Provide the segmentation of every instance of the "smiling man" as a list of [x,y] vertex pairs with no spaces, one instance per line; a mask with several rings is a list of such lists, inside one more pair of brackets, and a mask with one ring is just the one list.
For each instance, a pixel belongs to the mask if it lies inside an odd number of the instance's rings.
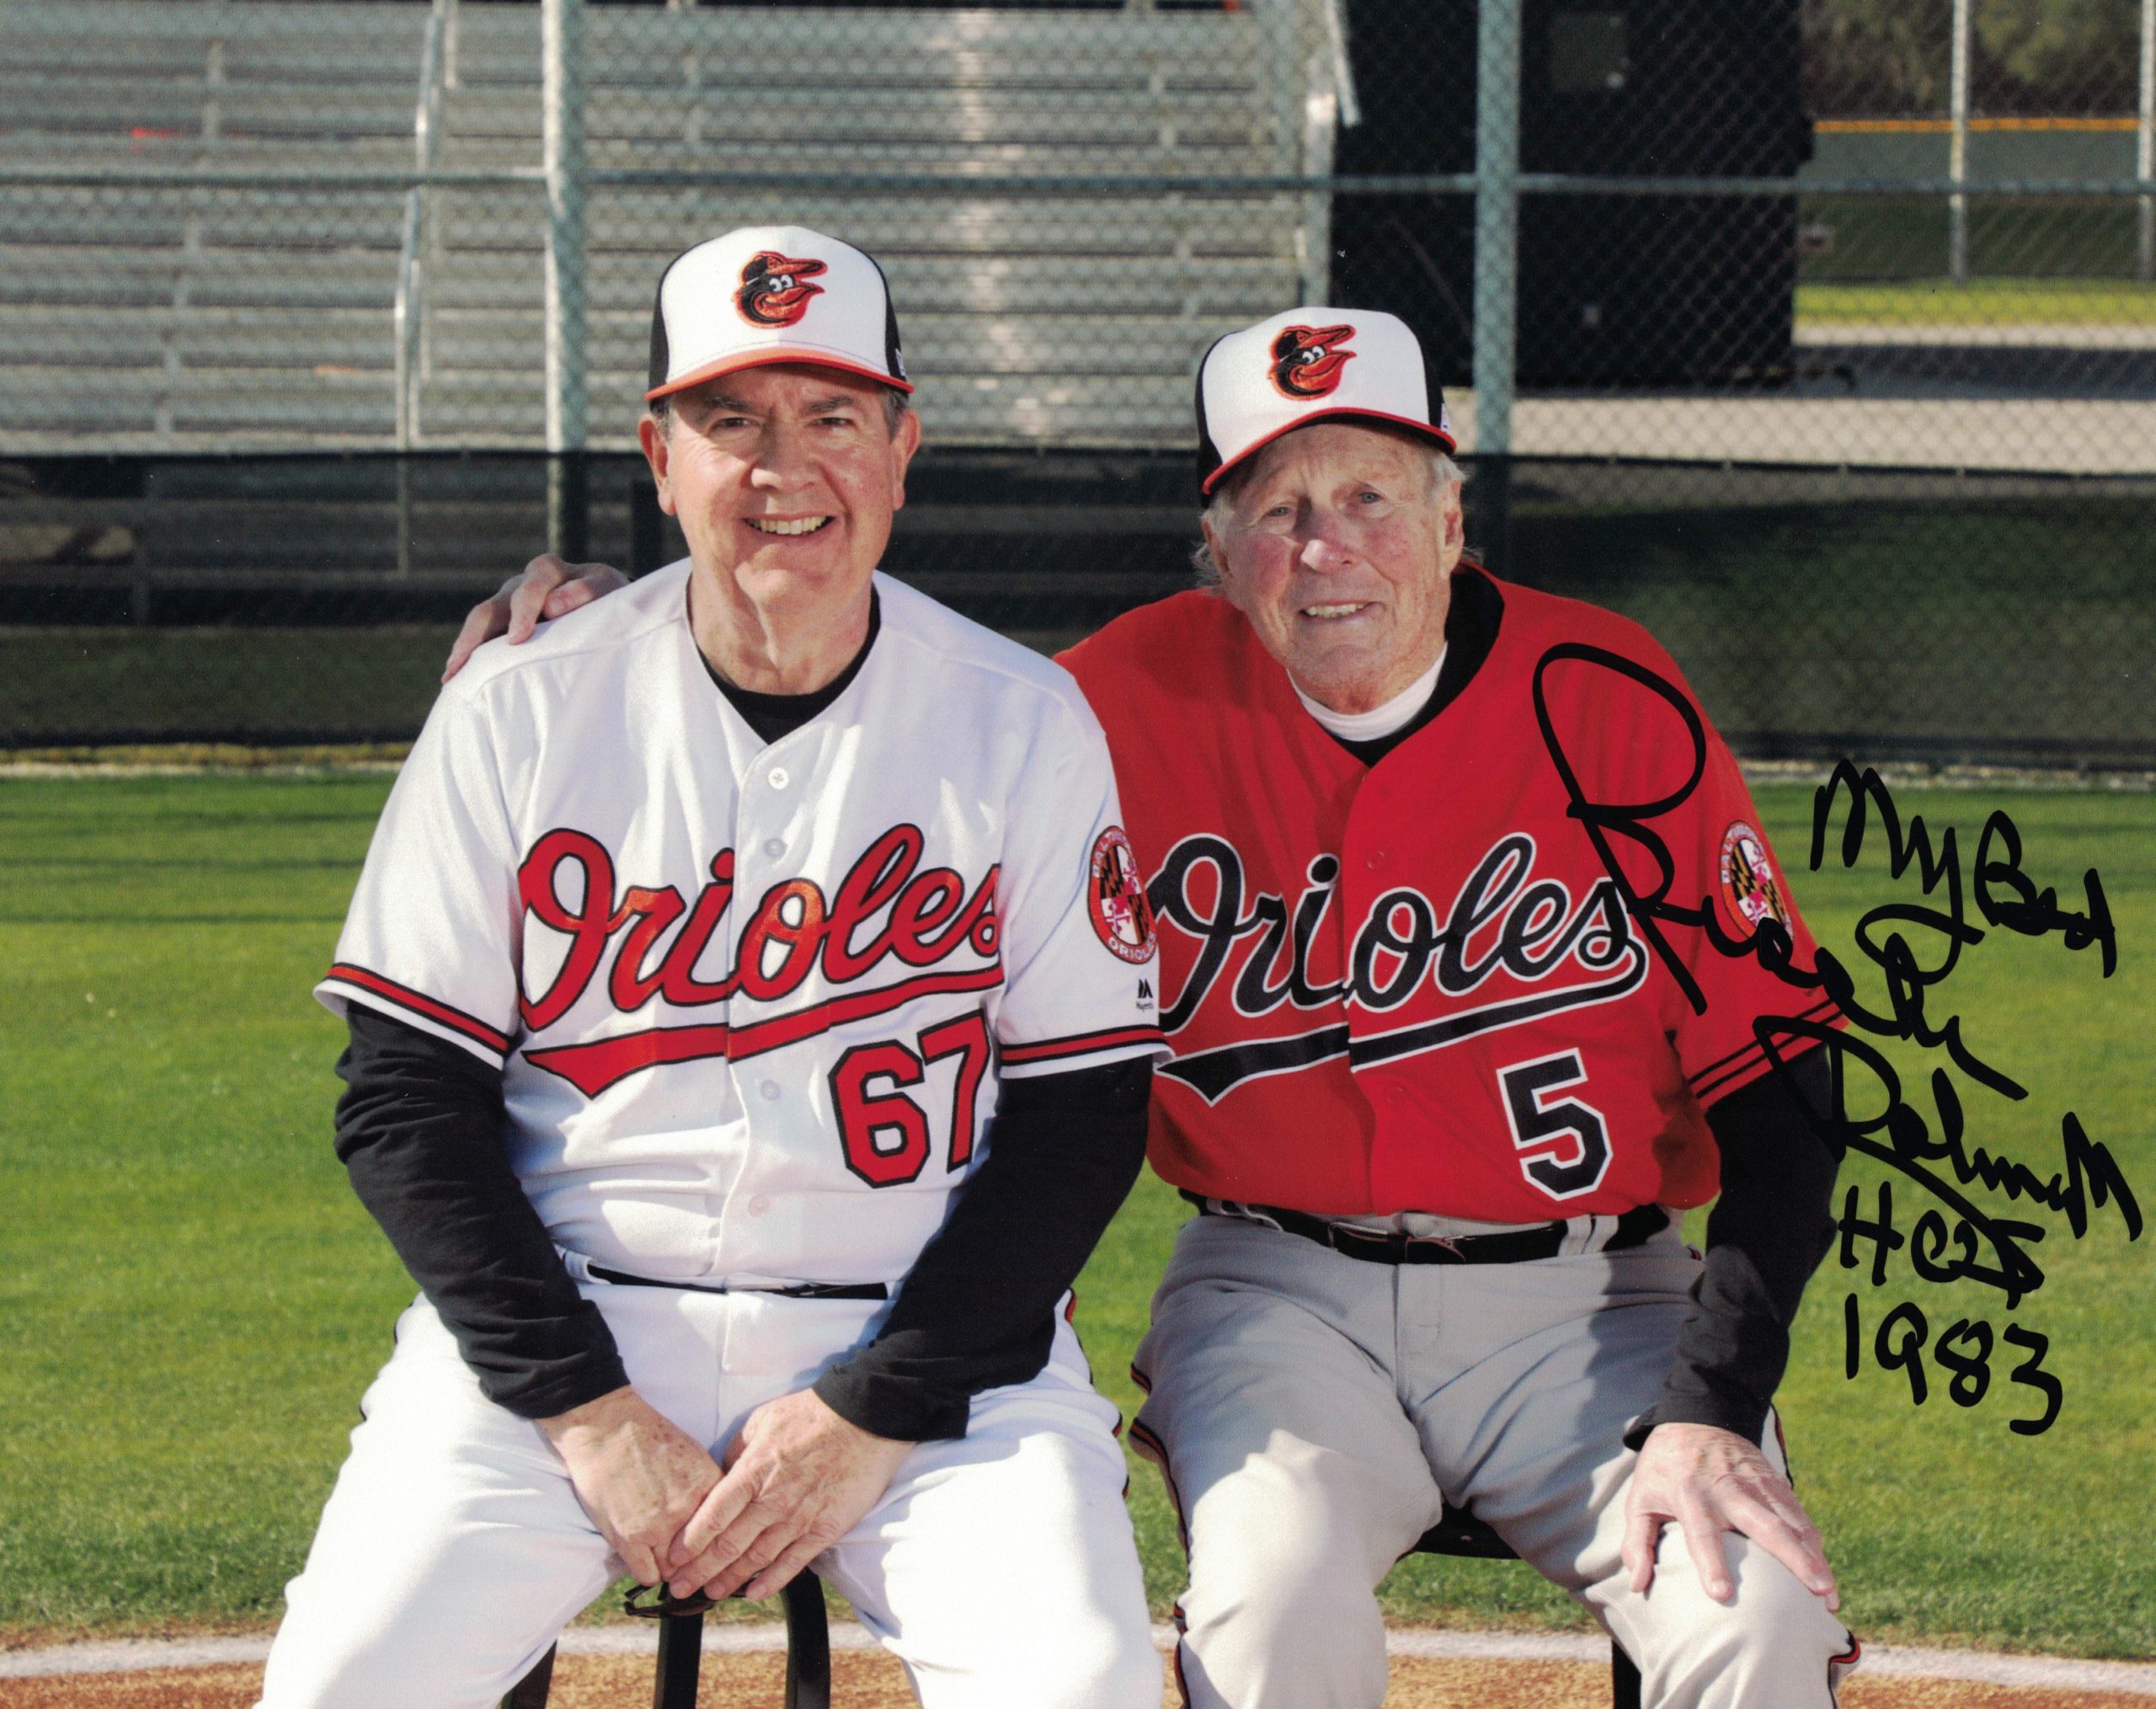
[[1094,1392],[1067,1316],[1069,1285],[1137,1172],[1156,1026],[1148,983],[1155,952],[1099,728],[1065,672],[877,574],[920,435],[881,270],[846,243],[789,227],[734,232],[677,258],[659,288],[643,451],[691,555],[519,650],[488,649],[444,693],[389,799],[321,999],[350,1023],[336,1142],[354,1183],[421,1287],[376,1384],[269,1661],[265,1705],[467,1709],[495,1703],[617,1570],[686,1592],[771,1594],[811,1559],[904,1662],[929,1709],[1155,1707],[1160,1690],[1110,1407]]
[[[1178,1676],[1197,1709],[1375,1709],[1386,1691],[1385,1634],[1374,1587],[1448,1508],[1468,1509],[1602,1619],[1641,1669],[1643,1702],[1668,1709],[1826,1709],[1856,1654],[1819,1535],[1791,1488],[1772,1406],[1803,1287],[1828,1243],[1838,1150],[1822,1029],[1836,1019],[1806,978],[1813,955],[1737,767],[1665,652],[1636,623],[1497,578],[1464,558],[1460,480],[1441,392],[1410,329],[1383,312],[1305,307],[1227,335],[1205,355],[1197,389],[1204,585],[1129,613],[1063,655],[1105,725],[1160,937],[1161,1023],[1172,1053],[1153,1077],[1150,1160],[1201,1211],[1181,1231],[1133,1372],[1150,1394],[1132,1434],[1164,1471],[1189,1551]],[[460,643],[582,603],[619,583],[611,570],[547,559],[474,613]],[[1703,1258],[1681,1240],[1677,1214],[1719,1194]]]
[[[1179,1674],[1198,1709],[1374,1709],[1385,1694],[1385,1638],[1373,1587],[1449,1506],[1470,1510],[1604,1619],[1639,1667],[1646,1704],[1824,1709],[1854,1653],[1820,1540],[1787,1482],[1770,1404],[1801,1287],[1826,1247],[1836,1155],[1806,1114],[1828,1103],[1821,1053],[1769,1017],[1828,1024],[1815,992],[1774,975],[1782,951],[1811,958],[1734,763],[1651,638],[1613,614],[1505,582],[1463,559],[1460,483],[1440,392],[1410,330],[1389,314],[1323,307],[1294,310],[1220,339],[1204,359],[1198,391],[1205,587],[1132,612],[1064,655],[1107,726],[1162,943],[1162,1023],[1174,1053],[1155,1076],[1151,1162],[1202,1211],[1182,1230],[1134,1369],[1149,1394],[1133,1436],[1166,1474],[1190,1554]],[[1630,807],[1648,831],[1598,847],[1579,802]],[[1721,1187],[1705,1263],[1681,1242],[1675,1214]],[[1659,879],[1695,918],[1680,927],[1636,905]]]

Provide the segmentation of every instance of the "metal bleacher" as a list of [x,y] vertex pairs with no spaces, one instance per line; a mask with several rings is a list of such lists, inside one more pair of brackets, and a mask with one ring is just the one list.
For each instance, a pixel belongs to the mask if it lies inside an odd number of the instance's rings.
[[[700,5],[589,8],[583,56],[589,413],[594,448],[627,448],[643,381],[651,289],[666,259],[689,243],[741,222],[792,221],[841,234],[879,256],[893,281],[926,424],[939,446],[1161,447],[1187,444],[1190,374],[1218,333],[1325,290],[1326,200],[1277,180],[1330,172],[1338,57],[1325,51],[1331,0],[1251,0],[1224,11],[1038,11]],[[541,17],[537,6],[270,0],[14,0],[0,9],[0,452],[535,448],[546,443]]]
[[199,187],[173,180],[200,168],[286,173],[313,167],[408,168],[425,8],[100,0],[53,3],[0,6],[0,443],[18,451],[167,450],[379,441],[394,428],[390,371],[400,200],[398,192]]

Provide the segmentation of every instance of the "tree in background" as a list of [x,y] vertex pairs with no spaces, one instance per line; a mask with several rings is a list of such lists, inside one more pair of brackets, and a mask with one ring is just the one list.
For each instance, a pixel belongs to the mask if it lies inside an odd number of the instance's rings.
[[1974,18],[1977,58],[1985,74],[1972,70],[1975,99],[1987,110],[2091,115],[2129,113],[2136,109],[2139,0],[1977,0]]
[[1947,104],[1951,54],[1951,0],[1805,0],[1802,11],[1806,105],[1817,117],[1902,115],[1945,110]]
[[[1993,114],[2116,115],[2135,110],[2139,0],[1974,0],[1971,97],[1977,111]],[[1949,104],[1952,0],[1803,0],[1806,104],[1817,117],[1943,114]]]

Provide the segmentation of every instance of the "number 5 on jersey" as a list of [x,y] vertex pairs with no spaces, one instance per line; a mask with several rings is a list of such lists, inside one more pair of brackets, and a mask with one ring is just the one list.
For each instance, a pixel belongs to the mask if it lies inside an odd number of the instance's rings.
[[1500,1068],[1497,1075],[1521,1170],[1527,1180],[1554,1199],[1567,1199],[1593,1190],[1602,1181],[1611,1157],[1603,1113],[1581,1101],[1554,1096],[1566,1087],[1582,1084],[1587,1076],[1576,1049]]
[[985,1017],[978,1010],[921,1032],[912,1047],[895,1039],[849,1049],[828,1076],[848,1168],[873,1188],[908,1184],[920,1177],[932,1151],[930,1116],[903,1088],[921,1085],[929,1064],[955,1055],[958,1060],[950,1121],[948,1172],[964,1168],[972,1153],[979,1089],[990,1055]]

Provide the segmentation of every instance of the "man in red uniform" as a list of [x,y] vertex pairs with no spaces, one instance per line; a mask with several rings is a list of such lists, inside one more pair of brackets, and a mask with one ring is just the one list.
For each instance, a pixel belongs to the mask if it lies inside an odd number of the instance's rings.
[[[1317,307],[1283,314],[1216,343],[1199,377],[1206,586],[1128,614],[1064,656],[1106,728],[1161,947],[1161,1023],[1175,1055],[1155,1072],[1150,1159],[1202,1210],[1182,1231],[1134,1367],[1150,1394],[1133,1434],[1169,1480],[1191,1557],[1179,1671],[1194,1705],[1374,1709],[1385,1690],[1385,1643],[1373,1588],[1449,1504],[1470,1510],[1602,1618],[1640,1667],[1650,1705],[1825,1706],[1855,1653],[1818,1536],[1788,1484],[1771,1408],[1799,1296],[1831,1236],[1830,1092],[1811,939],[1795,915],[1737,770],[1668,656],[1636,624],[1463,565],[1459,481],[1440,393],[1408,328],[1389,315]],[[1675,1214],[1721,1192],[1703,1261],[1681,1242]],[[546,564],[521,595],[531,610],[565,567]]]

